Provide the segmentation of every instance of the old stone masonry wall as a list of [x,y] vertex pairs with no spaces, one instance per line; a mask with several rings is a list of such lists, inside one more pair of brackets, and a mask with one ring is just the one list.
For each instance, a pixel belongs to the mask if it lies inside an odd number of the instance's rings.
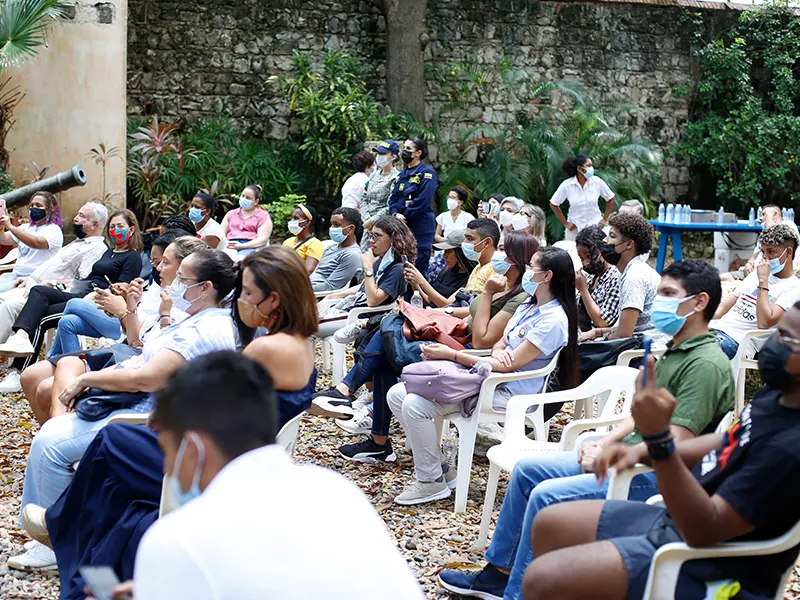
[[[364,0],[179,0],[129,0],[128,109],[130,115],[156,114],[187,119],[226,114],[236,117],[250,133],[283,140],[293,131],[286,104],[271,91],[265,78],[289,67],[292,50],[342,49],[364,58],[370,72],[369,81],[379,99],[385,95],[385,23],[378,11]],[[689,118],[689,96],[697,71],[691,51],[693,31],[682,16],[687,10],[681,6],[649,4],[542,2],[530,0],[429,0],[427,26],[430,37],[424,57],[432,65],[467,59],[492,67],[505,56],[515,68],[530,68],[537,80],[579,79],[604,108],[630,103],[645,110],[630,121],[637,133],[667,149],[679,138],[680,126]],[[496,92],[477,100],[464,117],[500,126],[514,121],[516,115],[534,110]],[[662,194],[670,200],[688,192],[688,169],[666,156]],[[720,30],[735,22],[736,11],[707,8],[700,9],[706,28]],[[426,103],[429,116],[436,114],[444,97],[433,74],[429,76]],[[454,135],[464,122],[448,122],[447,126]]]

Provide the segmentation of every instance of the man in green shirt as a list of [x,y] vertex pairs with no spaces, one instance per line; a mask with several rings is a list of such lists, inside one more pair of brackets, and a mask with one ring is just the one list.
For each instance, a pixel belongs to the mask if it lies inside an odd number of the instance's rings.
[[[690,260],[674,263],[664,270],[651,313],[654,326],[673,338],[663,356],[656,364],[657,387],[668,389],[678,401],[669,427],[675,440],[688,439],[713,430],[722,417],[734,407],[734,383],[729,361],[716,342],[716,336],[708,330],[708,324],[721,300],[721,285],[717,271],[705,261]],[[520,588],[525,568],[533,559],[530,534],[535,515],[546,506],[565,501],[605,498],[608,482],[599,483],[593,473],[594,461],[611,442],[638,444],[643,441],[630,416],[598,443],[584,443],[578,452],[566,452],[524,459],[518,462],[512,474],[491,544],[485,555],[488,563],[481,572],[441,571],[439,583],[448,590],[469,597],[514,600],[521,598]],[[629,499],[642,501],[657,493],[654,474],[650,473],[634,478]]]

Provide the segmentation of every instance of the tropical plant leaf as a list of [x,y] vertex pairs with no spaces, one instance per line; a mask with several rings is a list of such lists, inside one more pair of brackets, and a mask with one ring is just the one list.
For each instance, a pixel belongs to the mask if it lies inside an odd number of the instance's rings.
[[0,69],[18,64],[24,60],[35,56],[38,48],[46,44],[46,36],[49,25],[56,19],[64,15],[66,8],[72,4],[63,0],[4,0],[0,6]]

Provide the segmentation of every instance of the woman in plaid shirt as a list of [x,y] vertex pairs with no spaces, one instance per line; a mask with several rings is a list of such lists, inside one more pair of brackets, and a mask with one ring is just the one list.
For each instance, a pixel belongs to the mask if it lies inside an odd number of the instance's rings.
[[617,268],[605,261],[601,250],[605,237],[603,230],[595,225],[582,229],[576,236],[577,251],[582,263],[583,270],[576,272],[576,287],[579,293],[579,324],[581,332],[587,332],[596,327],[610,327],[616,324],[620,313],[620,274]]

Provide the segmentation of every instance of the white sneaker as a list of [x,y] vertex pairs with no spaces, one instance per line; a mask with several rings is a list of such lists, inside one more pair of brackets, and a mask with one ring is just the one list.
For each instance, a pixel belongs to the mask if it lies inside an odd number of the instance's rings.
[[355,412],[353,419],[346,420],[336,419],[335,421],[338,426],[345,431],[354,435],[367,434],[371,433],[373,421],[372,413],[366,406]]
[[337,343],[346,344],[355,341],[355,340],[362,328],[360,321],[357,321],[338,330],[334,333],[333,338]]
[[46,511],[43,507],[33,504],[27,504],[22,512],[22,517],[23,525],[26,531],[34,540],[43,544],[52,549],[52,545],[47,528],[45,517]]
[[22,391],[21,384],[21,376],[19,372],[15,371],[10,371],[7,375],[0,383],[0,393],[5,394],[18,393]]
[[361,409],[367,406],[372,404],[373,400],[373,394],[368,389],[364,389],[358,397],[352,402],[352,406],[353,410],[357,412]]
[[33,547],[23,554],[9,559],[7,564],[9,568],[18,570],[27,571],[45,570],[46,571],[58,571],[57,567],[56,556],[52,550],[39,542],[35,542]]
[[403,505],[411,505],[420,504],[449,497],[452,493],[445,480],[426,483],[420,482],[414,479],[412,483],[407,486],[401,494],[394,499],[395,503]]
[[0,345],[0,355],[16,357],[21,357],[28,356],[34,353],[34,349],[29,339],[15,334],[8,339],[4,344]]

